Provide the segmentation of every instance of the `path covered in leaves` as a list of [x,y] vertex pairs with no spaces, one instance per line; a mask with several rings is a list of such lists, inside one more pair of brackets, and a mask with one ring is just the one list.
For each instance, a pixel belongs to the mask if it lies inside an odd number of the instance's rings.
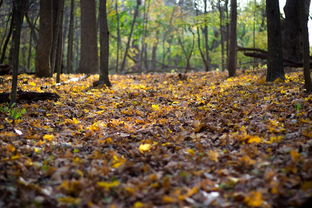
[[[18,108],[25,108],[27,112],[13,125],[7,111],[0,114],[0,207],[136,207],[289,207],[300,207],[312,194],[312,97],[302,93],[303,80],[300,73],[288,74],[286,82],[266,83],[260,73],[248,72],[235,78],[227,79],[226,74],[209,72],[189,74],[187,80],[180,80],[176,74],[111,76],[113,87],[109,89],[93,89],[89,88],[98,77],[92,76],[83,81],[56,86],[52,79],[38,79],[25,75],[20,76],[20,89],[24,90],[57,92],[61,97],[58,101],[41,101],[29,104],[20,104]],[[1,91],[9,91],[10,77],[4,77],[1,86]],[[75,77],[63,75],[63,80]]]

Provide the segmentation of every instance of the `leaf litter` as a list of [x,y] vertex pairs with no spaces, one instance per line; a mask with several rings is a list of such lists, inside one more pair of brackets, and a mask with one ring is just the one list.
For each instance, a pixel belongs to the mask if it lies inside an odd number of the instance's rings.
[[[41,101],[34,103],[20,104],[19,108],[26,109],[26,113],[14,121],[4,113],[0,113],[0,207],[183,207],[301,207],[312,197],[312,96],[302,93],[303,78],[299,73],[288,74],[285,82],[265,83],[259,72],[248,71],[234,78],[227,78],[225,73],[189,73],[186,80],[180,80],[177,74],[117,75],[111,75],[113,88],[89,88],[98,77],[93,75],[77,82],[71,82],[83,75],[62,75],[65,85],[56,85],[52,78],[39,79],[29,75],[20,75],[19,90],[39,92],[48,91],[61,95],[59,101]],[[5,76],[1,91],[9,92],[11,78]]]

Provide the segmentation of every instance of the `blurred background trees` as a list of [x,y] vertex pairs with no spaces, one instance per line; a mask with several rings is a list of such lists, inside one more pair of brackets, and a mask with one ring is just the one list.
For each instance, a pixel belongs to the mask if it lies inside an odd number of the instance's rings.
[[[110,42],[109,47],[109,73],[153,72],[226,70],[233,60],[229,59],[238,47],[236,62],[237,68],[248,68],[266,63],[266,57],[252,56],[245,56],[247,50],[239,50],[242,48],[267,50],[267,28],[265,0],[252,0],[238,1],[236,8],[237,16],[236,31],[230,37],[231,9],[231,3],[236,1],[222,0],[107,0],[106,5],[108,29]],[[27,0],[20,43],[19,69],[24,72],[35,72],[39,76],[50,76],[54,73],[98,73],[100,60],[100,0],[64,0],[60,1],[42,0]],[[294,41],[287,41],[292,35],[289,31],[300,30],[299,15],[294,19],[296,12],[291,5],[296,5],[297,1],[288,0],[285,9],[286,17],[281,19],[283,34],[283,52],[286,58],[297,63],[302,63],[302,42],[299,35],[295,35]],[[12,8],[12,0],[2,0],[0,7],[0,64],[11,64],[13,47],[12,38],[13,27]],[[236,38],[232,45],[230,39],[236,33]],[[303,17],[308,19],[308,13]],[[295,55],[291,56],[293,50]]]

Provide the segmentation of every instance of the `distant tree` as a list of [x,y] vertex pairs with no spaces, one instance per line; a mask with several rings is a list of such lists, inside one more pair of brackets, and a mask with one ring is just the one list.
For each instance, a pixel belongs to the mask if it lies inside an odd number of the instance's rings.
[[225,67],[225,31],[224,22],[225,18],[224,9],[221,5],[221,0],[218,0],[217,5],[219,12],[219,24],[220,28],[221,46],[221,70],[224,71]]
[[69,22],[68,37],[67,60],[67,73],[72,73],[74,72],[73,67],[73,52],[74,34],[74,18],[75,4],[75,0],[71,0],[70,9],[70,18]]
[[53,71],[57,73],[56,80],[57,83],[61,82],[60,81],[60,74],[62,69],[63,53],[63,24],[64,4],[64,0],[58,0],[56,5],[57,9],[54,10],[56,14],[56,18],[54,18],[54,20],[56,23],[55,27],[54,28],[54,38],[55,49],[54,47],[55,52],[54,56],[55,56],[53,65],[54,67]]
[[109,69],[109,31],[107,23],[107,21],[106,0],[99,0],[100,2],[99,10],[100,34],[100,79],[99,77],[100,84],[104,84],[107,86],[111,86],[108,75]]
[[50,64],[51,58],[50,60],[51,54],[52,44],[53,32],[52,21],[53,15],[52,17],[53,0],[41,0],[40,3],[40,10],[39,14],[40,18],[39,33],[39,37],[36,54],[36,75],[39,77],[51,77],[52,75],[51,62]]
[[132,19],[130,34],[129,34],[126,46],[125,51],[123,58],[122,63],[120,70],[120,72],[123,72],[126,64],[126,59],[128,55],[128,52],[130,48],[130,45],[134,30],[134,28],[136,21],[137,18],[139,13],[139,8],[141,4],[141,0],[137,0],[136,6],[134,11],[133,20]]
[[300,27],[303,51],[303,58],[304,74],[305,84],[304,86],[307,92],[311,93],[312,91],[312,85],[310,71],[310,49],[309,40],[308,21],[309,8],[311,1],[312,0],[301,0],[303,1],[299,1],[299,7],[300,21]]
[[[208,29],[207,18],[205,15],[205,18],[204,25],[202,26],[198,25],[196,31],[197,29],[197,41],[198,49],[200,53],[202,61],[205,67],[205,71],[209,71],[210,67],[209,47],[208,40]],[[204,6],[204,15],[208,14],[208,9],[207,11],[208,4],[207,0],[203,0]],[[201,34],[200,36],[201,31],[202,31],[204,38],[204,50],[202,49],[201,44]],[[199,14],[199,9],[197,3],[195,2],[196,15],[198,16]]]
[[279,1],[277,0],[266,0],[267,23],[268,37],[268,53],[267,68],[268,66],[266,80],[269,81],[273,81],[277,79],[278,78],[285,79],[284,74],[283,62],[282,45],[281,27],[280,18]]
[[9,18],[11,18],[9,30],[6,37],[2,48],[0,60],[0,64],[4,63],[6,53],[8,45],[12,35],[13,31],[13,20],[14,18],[12,16],[12,12]]
[[12,14],[13,22],[13,27],[12,46],[13,46],[12,53],[13,76],[12,85],[11,104],[16,103],[17,95],[17,81],[18,77],[19,59],[19,55],[20,41],[22,26],[24,14],[24,12],[26,5],[26,1],[24,0],[16,0],[14,1],[13,2],[13,10]]
[[237,59],[237,0],[231,0],[231,12],[230,17],[231,15],[230,21],[230,25],[229,44],[229,50],[228,63],[228,67],[229,77],[235,76],[236,75]]
[[116,58],[116,67],[115,69],[117,74],[119,71],[119,65],[120,51],[121,43],[120,26],[120,16],[118,6],[118,0],[115,0],[115,6],[116,18],[116,22],[117,26],[116,24],[117,29],[116,30],[117,39],[116,43],[117,41],[116,49],[117,47]]
[[80,0],[81,18],[81,34],[80,61],[78,71],[80,73],[98,73],[99,71],[98,62],[98,58],[97,35],[96,12],[96,5],[95,0]]

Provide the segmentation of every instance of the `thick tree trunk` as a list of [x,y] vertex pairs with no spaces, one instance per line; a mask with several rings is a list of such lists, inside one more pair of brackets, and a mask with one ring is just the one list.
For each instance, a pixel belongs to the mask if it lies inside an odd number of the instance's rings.
[[72,73],[74,72],[73,67],[73,53],[74,35],[74,18],[75,4],[75,0],[71,0],[70,9],[70,18],[69,22],[68,37],[67,60],[67,73]]
[[268,39],[268,64],[267,76],[266,80],[269,81],[273,81],[277,79],[278,78],[284,79],[283,58],[282,50],[282,46],[281,27],[280,20],[279,1],[277,0],[266,0],[267,21]]
[[298,62],[302,60],[302,52],[300,49],[300,36],[298,35],[300,32],[300,23],[298,6],[299,0],[287,0],[286,4],[284,8],[285,15],[285,19],[283,23],[283,56],[288,59]]
[[40,11],[39,15],[40,15],[39,37],[36,54],[36,75],[39,77],[51,77],[52,75],[51,67],[50,62],[51,53],[52,45],[52,38],[53,34],[52,23],[52,8],[53,4],[52,0],[41,0],[40,3]]
[[11,104],[16,103],[17,97],[17,81],[18,77],[19,57],[20,40],[22,25],[25,7],[27,3],[23,0],[16,0],[14,1],[13,2],[13,16],[12,14],[13,22],[13,34],[12,38],[13,52],[12,56],[13,74],[12,84],[11,97]]
[[299,6],[300,22],[301,34],[303,50],[303,58],[304,74],[304,78],[305,82],[304,86],[307,92],[311,93],[312,91],[311,73],[310,70],[310,49],[309,40],[308,21],[307,14],[309,14],[309,8],[311,0],[301,0],[303,1],[299,1]]
[[99,0],[100,2],[99,10],[100,34],[100,76],[99,81],[107,86],[111,86],[108,75],[109,71],[109,31],[107,23],[107,21],[106,0]]
[[81,16],[81,39],[80,56],[81,54],[78,72],[81,73],[97,73],[99,72],[98,63],[98,57],[97,38],[96,9],[96,5],[95,0],[80,0]]
[[230,35],[229,42],[230,40],[229,48],[228,67],[229,77],[235,76],[236,75],[237,59],[237,0],[231,0],[231,14],[230,31]]

